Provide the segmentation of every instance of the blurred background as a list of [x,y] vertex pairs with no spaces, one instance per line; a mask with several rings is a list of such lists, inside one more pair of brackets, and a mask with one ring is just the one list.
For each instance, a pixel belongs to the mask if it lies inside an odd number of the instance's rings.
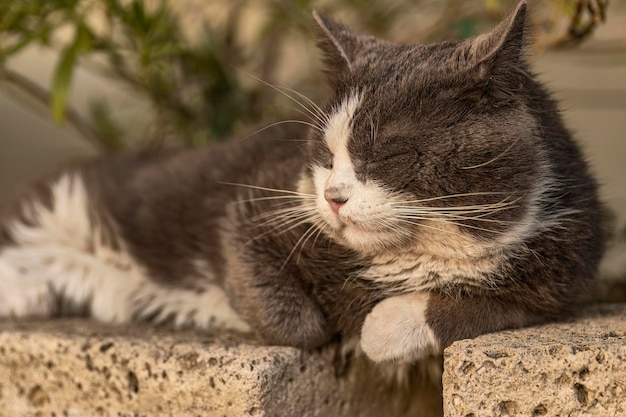
[[[298,116],[296,105],[284,93],[297,97],[296,91],[321,104],[327,92],[312,28],[311,10],[317,9],[361,31],[400,42],[427,42],[468,37],[492,28],[517,2],[504,0],[247,0],[143,0],[0,0],[0,199],[6,198],[26,183],[76,158],[153,147],[184,145],[195,146],[239,136],[285,117]],[[603,281],[597,292],[601,299],[626,300],[626,0],[529,0],[536,34],[531,59],[536,72],[558,98],[567,123],[582,146],[602,187],[602,196],[613,216],[611,247],[602,268]]]

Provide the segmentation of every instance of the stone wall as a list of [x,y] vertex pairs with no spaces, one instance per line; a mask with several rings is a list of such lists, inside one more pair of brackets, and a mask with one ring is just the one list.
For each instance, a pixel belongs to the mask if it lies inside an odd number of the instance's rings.
[[[42,322],[0,323],[0,417],[29,416],[175,416],[179,417],[264,416],[294,417],[315,416],[367,417],[401,415],[427,417],[440,416],[442,400],[439,385],[422,382],[416,385],[387,384],[379,371],[367,366],[365,361],[345,358],[332,346],[322,351],[307,353],[291,348],[262,346],[240,336],[226,334],[211,336],[189,331],[171,332],[145,327],[106,327],[87,320],[72,319]],[[443,407],[446,417],[523,416],[617,417],[626,415],[626,305],[614,304],[592,308],[575,320],[520,330],[497,333],[457,342],[447,349],[444,356]],[[438,368],[435,361],[427,366]]]

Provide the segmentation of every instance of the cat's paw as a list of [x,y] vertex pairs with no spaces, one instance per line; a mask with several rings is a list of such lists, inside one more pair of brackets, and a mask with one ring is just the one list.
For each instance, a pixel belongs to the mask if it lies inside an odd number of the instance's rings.
[[428,293],[412,293],[388,298],[376,305],[366,318],[361,333],[361,347],[365,354],[374,362],[394,361],[399,362],[409,362],[440,352],[440,345],[433,331],[427,323],[425,316],[428,299]]
[[248,314],[248,322],[252,324],[258,338],[266,344],[290,346],[306,350],[315,349],[329,342],[333,334],[327,321],[318,306],[304,296],[300,299],[296,300],[284,298],[279,298],[280,293],[274,293],[276,300],[264,304],[258,303],[255,310],[250,310],[254,315]]

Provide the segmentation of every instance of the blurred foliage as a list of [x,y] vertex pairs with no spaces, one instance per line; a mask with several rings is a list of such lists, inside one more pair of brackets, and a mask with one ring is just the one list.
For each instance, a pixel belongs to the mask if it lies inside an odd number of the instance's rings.
[[[104,151],[122,149],[133,143],[137,146],[159,146],[170,143],[194,145],[227,138],[244,128],[294,111],[266,105],[277,101],[269,97],[274,91],[267,86],[285,79],[280,74],[291,71],[290,85],[315,99],[320,98],[318,69],[313,64],[316,54],[310,34],[310,12],[315,7],[332,16],[337,16],[364,31],[399,40],[428,41],[471,36],[491,26],[513,5],[510,1],[488,0],[413,0],[343,0],[339,1],[283,0],[178,1],[169,3],[164,0],[0,0],[0,80],[49,104],[54,120],[69,122]],[[151,106],[148,127],[139,132],[136,126],[121,127],[114,110],[104,100],[96,99],[86,112],[79,112],[67,106],[75,69],[78,65],[122,83]],[[569,30],[583,39],[603,17],[606,4],[600,0],[536,0],[537,6],[546,12],[541,26],[549,32],[564,18],[570,22]],[[33,44],[57,50],[59,58],[49,87],[41,87],[13,72],[9,64],[10,58]],[[425,14],[431,23],[416,29],[409,19]],[[245,73],[253,74],[263,82],[256,81]]]

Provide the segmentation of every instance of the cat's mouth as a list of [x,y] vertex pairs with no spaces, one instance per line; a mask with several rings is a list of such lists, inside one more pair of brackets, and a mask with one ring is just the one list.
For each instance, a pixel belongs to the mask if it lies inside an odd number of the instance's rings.
[[371,232],[375,231],[373,227],[369,226],[366,222],[360,221],[355,219],[349,215],[347,215],[340,213],[338,213],[333,216],[336,221],[339,230],[342,231],[348,228],[354,228],[360,230],[367,231],[371,231]]
[[347,216],[339,215],[335,217],[336,222],[332,228],[337,239],[353,249],[360,251],[364,251],[379,250],[388,246],[397,240],[397,235],[391,231],[374,222],[359,221]]
[[343,230],[352,229],[361,232],[366,233],[370,233],[374,234],[383,232],[380,227],[376,227],[372,225],[365,222],[360,222],[346,216],[344,217],[338,215],[339,223],[340,221],[342,232]]

